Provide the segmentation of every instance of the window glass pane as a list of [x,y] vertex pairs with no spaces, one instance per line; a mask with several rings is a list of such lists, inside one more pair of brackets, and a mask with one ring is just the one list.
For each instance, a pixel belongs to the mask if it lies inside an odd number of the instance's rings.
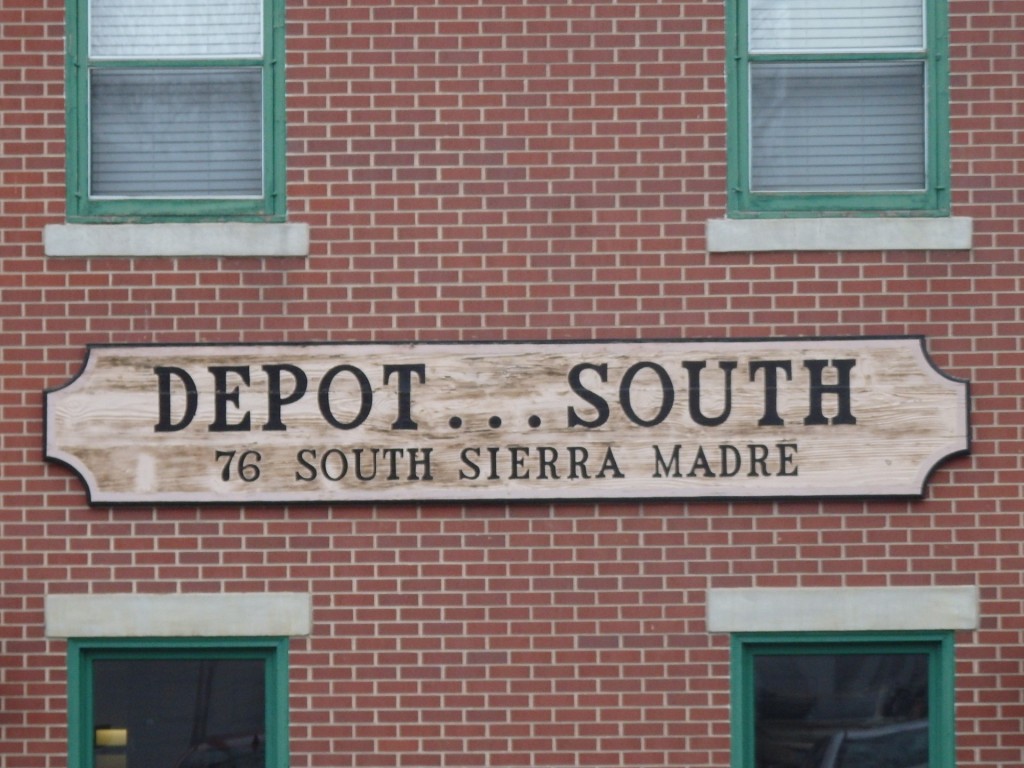
[[755,768],[928,768],[928,656],[922,653],[894,654],[859,653],[791,655],[758,654],[754,656],[754,688]]
[[90,0],[90,52],[93,57],[146,58],[182,58],[262,56],[262,0],[120,0]]
[[91,190],[93,195],[122,197],[135,196],[257,196],[262,194],[262,71],[254,68],[190,69],[104,69],[91,72]]
[[260,659],[98,659],[93,662],[93,722],[95,768],[265,768],[266,684],[264,678],[264,662]]
[[923,62],[815,63],[757,63],[750,65],[750,104],[751,188],[755,191],[851,191],[922,190],[925,185],[925,120],[924,67]]
[[749,0],[749,46],[752,51],[808,51],[831,52],[858,50],[919,50],[923,47],[924,31],[923,0]]

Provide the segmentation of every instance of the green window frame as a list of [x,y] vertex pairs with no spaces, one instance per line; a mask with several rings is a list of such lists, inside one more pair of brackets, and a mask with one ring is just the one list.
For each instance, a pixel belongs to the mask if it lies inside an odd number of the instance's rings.
[[[844,216],[949,216],[949,85],[947,0],[923,0],[923,45],[917,48],[861,50],[849,45],[846,50],[824,50],[824,43],[816,49],[785,50],[784,45],[769,49],[751,44],[751,6],[759,0],[727,0],[727,153],[728,213],[733,218]],[[751,72],[785,71],[800,73],[805,66],[808,72],[839,72],[843,65],[879,71],[884,67],[905,69],[916,64],[923,68],[923,147],[913,159],[921,164],[923,180],[903,190],[895,182],[872,189],[866,181],[845,189],[835,182],[815,188],[815,183],[758,184],[753,169],[758,141],[754,135],[754,84],[767,104],[773,97],[763,73],[760,80]],[[857,110],[852,95],[846,107]],[[797,74],[789,83],[808,79]],[[843,5],[840,0],[834,0],[825,6]],[[848,74],[846,82],[857,82],[857,78]],[[790,118],[806,113],[794,109]],[[864,92],[879,91],[864,84]],[[793,147],[800,147],[800,138],[795,138]],[[851,151],[857,138],[850,138]],[[880,84],[887,79],[878,74]]]
[[[264,753],[263,768],[286,768],[289,764],[288,731],[288,638],[216,638],[107,638],[72,639],[68,641],[68,732],[69,768],[140,767],[132,764],[126,744],[132,736],[124,724],[104,723],[103,733],[115,733],[121,725],[121,741],[104,740],[94,718],[94,704],[96,691],[94,666],[97,662],[236,661],[263,662],[265,715],[262,748]],[[252,766],[252,761],[241,758],[225,765]],[[172,760],[183,756],[176,754]]]
[[[201,55],[193,51],[158,56],[145,49],[96,56],[90,52],[91,7],[100,0],[67,0],[66,113],[67,143],[67,218],[69,222],[95,223],[222,221],[284,221],[286,212],[285,187],[285,0],[261,0],[260,29],[252,35],[260,39],[259,50],[221,55]],[[177,114],[170,88],[160,94],[161,85],[151,85],[161,77],[163,85],[177,77],[178,104],[192,101],[195,80],[210,74],[224,84],[231,76],[244,80],[251,117],[246,123],[250,173],[260,177],[249,181],[244,191],[218,189],[212,185],[209,191],[168,191],[137,189],[147,180],[146,167],[138,166],[138,184],[129,191],[94,192],[93,134],[102,136],[103,130],[94,130],[94,82],[106,81],[105,92],[126,101],[144,88],[148,77],[150,101],[169,115]],[[223,134],[207,127],[210,146]],[[212,85],[208,103],[217,103],[219,94]],[[227,149],[220,147],[210,150],[224,157]],[[181,140],[182,146],[195,146],[195,141]],[[231,151],[237,151],[237,143],[227,143]],[[134,157],[147,157],[145,148]],[[168,121],[150,119],[155,126]],[[181,38],[187,39],[187,31],[181,29]],[[175,150],[167,149],[169,159]]]
[[[880,739],[908,738],[911,728],[921,729],[921,720],[927,719],[927,768],[955,768],[954,669],[954,636],[952,631],[916,631],[912,632],[808,632],[786,633],[738,633],[731,637],[731,680],[732,768],[759,768],[755,749],[758,737],[771,744],[771,731],[765,724],[758,728],[755,665],[758,660],[771,656],[813,657],[858,654],[894,657],[903,654],[914,654],[927,658],[927,690],[926,715],[900,725],[895,719],[859,724],[851,715],[845,723],[832,722],[834,731],[819,741],[815,759],[826,768],[846,768],[850,763],[842,760],[843,749],[871,749],[873,736]],[[790,727],[790,734],[805,729],[800,738],[809,739],[813,728],[799,719],[802,715],[790,715],[796,724]],[[896,747],[890,739],[889,749]],[[762,707],[766,694],[762,691]]]

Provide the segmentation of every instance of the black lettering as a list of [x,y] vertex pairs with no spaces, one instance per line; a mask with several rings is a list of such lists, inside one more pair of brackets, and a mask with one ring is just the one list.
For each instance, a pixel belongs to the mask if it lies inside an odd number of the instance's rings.
[[[320,462],[321,474],[328,480],[335,482],[339,481],[347,475],[349,465],[348,460],[344,453],[339,449],[333,448],[324,452]],[[340,470],[337,474],[332,475],[328,469],[328,460],[336,455],[339,460]]]
[[747,476],[751,477],[764,476],[766,477],[772,475],[767,467],[766,462],[769,452],[768,446],[761,444],[750,444],[748,447],[750,462],[750,467]]
[[699,446],[689,473],[686,475],[689,477],[696,477],[699,469],[702,472],[704,477],[714,477],[716,476],[710,465],[709,461],[704,451],[703,446]]
[[510,474],[509,479],[529,479],[530,475],[530,471],[525,466],[525,461],[528,457],[530,452],[529,448],[517,446],[512,446],[508,448],[510,455]]
[[392,481],[399,480],[398,467],[398,459],[402,457],[405,453],[404,449],[399,449],[383,449],[382,454],[390,462],[390,470],[387,480]]
[[[361,425],[367,418],[371,410],[373,397],[370,382],[364,373],[359,369],[351,365],[343,364],[330,369],[324,376],[318,388],[318,402],[320,411],[324,419],[332,426],[338,429],[347,430],[353,429]],[[331,388],[336,377],[343,373],[351,374],[356,381],[360,389],[360,410],[351,422],[343,422],[334,415],[331,404]]]
[[[850,372],[857,362],[852,359],[829,360],[804,360],[804,366],[810,373],[810,401],[809,414],[804,420],[804,425],[817,425],[838,424],[849,425],[856,424],[856,418],[852,415]],[[829,421],[823,413],[822,402],[823,394],[834,394],[838,400],[837,414]],[[823,370],[828,366],[832,366],[837,372],[838,379],[835,385],[827,385],[823,383]]]
[[586,448],[579,446],[569,446],[568,449],[570,465],[569,474],[569,479],[589,479],[589,474],[586,465],[589,455]]
[[372,468],[372,472],[368,474],[364,470],[362,457],[366,450],[362,448],[357,448],[353,450],[356,477],[361,481],[367,481],[372,480],[376,477],[377,471],[377,465],[378,449],[369,449],[373,459]]
[[[296,402],[305,395],[308,383],[306,374],[302,369],[290,364],[263,365],[268,378],[268,418],[262,429],[266,431],[283,431],[287,429],[281,418],[281,412],[282,406]],[[290,374],[294,382],[290,394],[286,397],[282,397],[281,390],[281,372]]]
[[492,480],[496,480],[500,478],[498,470],[498,457],[500,449],[501,448],[492,446],[487,449],[490,455],[490,474],[488,479]]
[[301,481],[310,482],[316,479],[317,475],[316,466],[308,461],[311,459],[315,460],[317,452],[313,449],[300,449],[297,454],[296,459],[303,469],[308,470],[308,475],[304,475],[297,471],[295,474],[295,481]]
[[[796,454],[799,446],[795,443],[779,443],[777,446],[779,453],[779,470],[777,474],[780,476],[798,476],[798,468],[795,464]],[[793,465],[790,470],[790,465]]]
[[701,409],[701,371],[707,366],[705,361],[690,361],[682,363],[688,374],[689,404],[689,413],[692,420],[697,424],[704,426],[719,426],[727,420],[731,413],[731,373],[737,367],[737,363],[733,361],[720,361],[719,366],[724,373],[724,405],[721,414],[716,417],[709,417],[704,415]]
[[616,478],[623,478],[624,474],[619,469],[618,465],[611,448],[606,449],[606,453],[600,469],[597,475],[598,478],[603,478],[609,473]]
[[[198,391],[195,383],[191,376],[183,369],[176,367],[166,367],[160,366],[153,369],[158,378],[158,421],[154,428],[154,432],[170,432],[179,431],[187,427],[193,419],[197,411],[198,403]],[[172,392],[172,377],[178,379],[185,389],[185,407],[182,415],[176,422],[172,422],[171,410]]]
[[398,430],[418,430],[418,425],[411,417],[411,400],[412,382],[411,377],[413,373],[417,374],[421,384],[426,382],[426,369],[424,364],[404,364],[400,365],[384,365],[384,384],[388,384],[392,373],[398,373],[398,416],[391,429]]
[[[719,475],[722,477],[732,477],[739,473],[742,466],[742,457],[740,452],[735,446],[728,444],[723,444],[719,446],[720,452],[720,458]],[[730,457],[733,461],[730,467]]]
[[473,459],[479,459],[480,451],[476,448],[465,448],[460,452],[460,457],[464,465],[468,468],[469,472],[461,468],[459,474],[460,479],[467,480],[474,480],[479,478],[481,473],[480,468]]
[[554,447],[542,446],[537,449],[538,453],[538,479],[559,479],[559,474],[556,466],[556,462],[558,458],[558,452]]
[[609,417],[610,409],[606,400],[583,385],[580,378],[583,371],[592,371],[598,374],[601,382],[607,382],[607,364],[596,365],[588,363],[580,363],[569,370],[568,379],[572,391],[596,409],[596,416],[592,419],[583,419],[572,406],[568,407],[567,427],[583,426],[589,428],[599,427],[606,423]]
[[677,444],[673,446],[670,458],[666,461],[659,446],[654,446],[655,456],[655,469],[653,477],[673,477],[678,478],[682,476],[679,469],[680,449],[680,445]]
[[[430,461],[432,449],[428,448],[422,449],[423,459],[418,458],[421,449],[413,448],[408,449],[409,459],[409,473],[408,480],[412,481],[417,480],[423,480],[427,481],[434,480],[431,472]],[[423,477],[418,474],[419,468],[423,468]]]
[[[620,403],[624,412],[633,423],[645,427],[652,427],[664,421],[671,411],[674,401],[674,390],[669,375],[662,366],[650,362],[640,362],[630,367],[626,372],[620,384],[619,393]],[[643,419],[637,414],[632,405],[631,390],[633,381],[637,374],[644,369],[649,369],[653,371],[659,380],[661,387],[661,405],[659,410],[652,419]]]
[[758,371],[764,370],[765,391],[763,416],[758,420],[758,426],[784,426],[785,422],[778,414],[778,371],[784,372],[787,380],[792,380],[792,370],[790,361],[751,361],[750,366],[750,381],[754,382]]
[[240,405],[240,391],[238,387],[229,390],[227,380],[229,374],[236,374],[247,387],[250,382],[248,366],[211,366],[207,369],[213,375],[215,384],[214,401],[214,421],[208,426],[208,431],[215,432],[240,431],[250,431],[250,414],[246,411],[240,421],[233,423],[227,422],[227,408],[229,403],[237,409]]

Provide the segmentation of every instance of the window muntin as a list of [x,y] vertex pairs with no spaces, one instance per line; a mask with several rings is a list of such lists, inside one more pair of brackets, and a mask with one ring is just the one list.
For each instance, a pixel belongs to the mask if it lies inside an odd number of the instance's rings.
[[76,32],[69,47],[68,82],[68,219],[73,220],[282,220],[284,213],[283,1],[279,0],[229,0],[220,4],[198,0],[69,0],[69,20]]
[[150,768],[161,765],[170,768],[285,768],[287,764],[287,678],[286,641],[251,640],[178,640],[168,639],[141,641],[72,641],[69,647],[69,765],[73,768]]
[[944,0],[734,0],[729,19],[729,213],[740,215],[846,214],[864,212],[948,215],[948,91]]
[[953,666],[951,633],[936,633],[880,633],[768,635],[735,635],[733,641],[733,768],[861,768],[867,764],[893,768],[953,768]]

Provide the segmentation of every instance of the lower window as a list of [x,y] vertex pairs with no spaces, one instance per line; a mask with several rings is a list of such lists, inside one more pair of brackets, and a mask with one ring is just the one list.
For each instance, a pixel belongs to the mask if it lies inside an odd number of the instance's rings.
[[149,640],[72,640],[69,644],[69,767],[74,768],[285,768],[287,764],[287,640],[167,639]]
[[743,634],[733,636],[732,686],[733,768],[953,768],[954,762],[953,669],[952,633]]

